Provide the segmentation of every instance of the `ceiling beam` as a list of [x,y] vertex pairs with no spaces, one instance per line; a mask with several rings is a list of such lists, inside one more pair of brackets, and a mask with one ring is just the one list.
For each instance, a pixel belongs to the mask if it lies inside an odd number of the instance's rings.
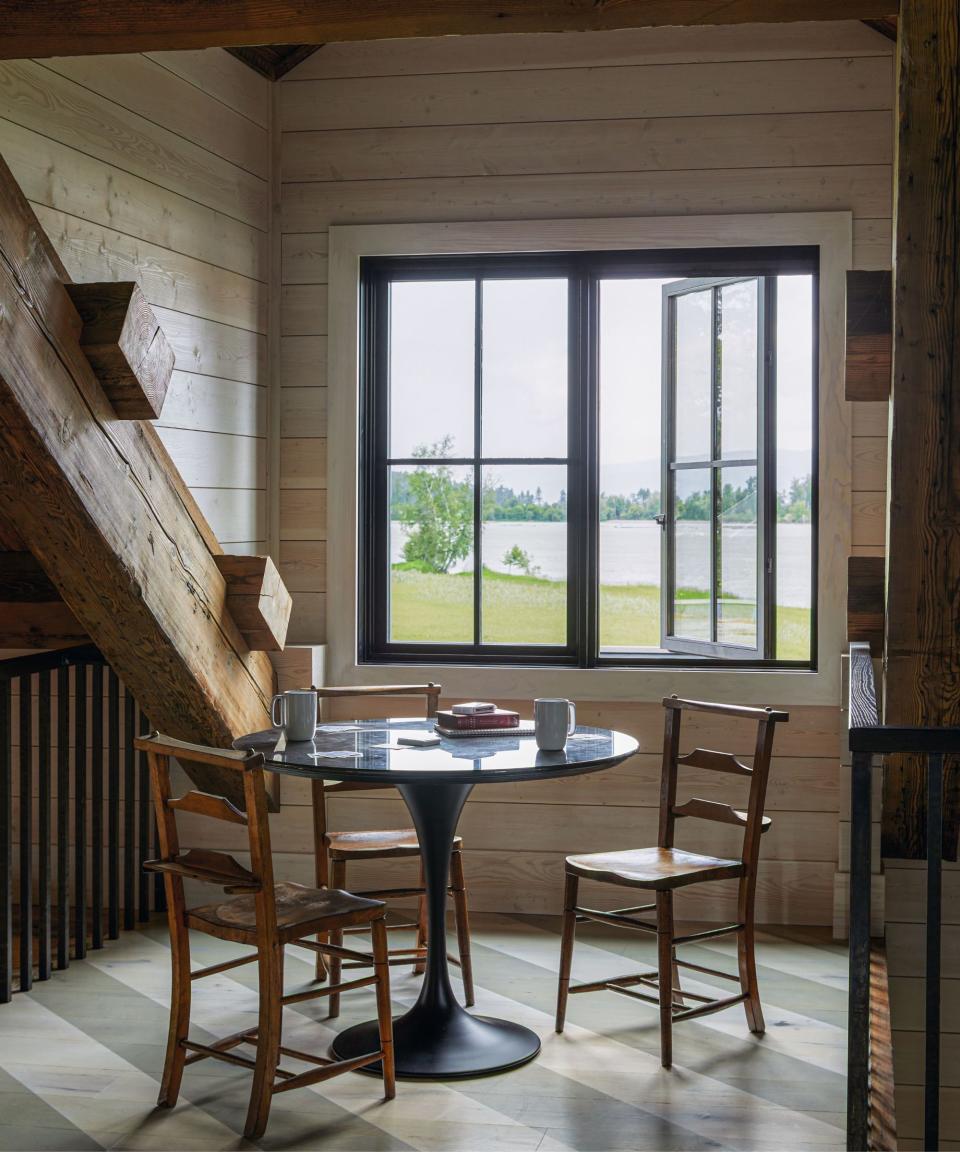
[[13,58],[204,48],[214,46],[319,44],[324,42],[450,35],[560,31],[597,31],[638,27],[881,19],[896,13],[897,0],[578,0],[331,0],[306,5],[300,0],[100,0],[7,0],[2,4],[3,34],[0,38],[0,58]]

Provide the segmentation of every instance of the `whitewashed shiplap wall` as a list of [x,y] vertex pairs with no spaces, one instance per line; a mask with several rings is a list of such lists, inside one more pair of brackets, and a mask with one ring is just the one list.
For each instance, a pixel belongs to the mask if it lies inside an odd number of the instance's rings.
[[[329,225],[823,210],[848,209],[854,217],[854,265],[863,268],[889,267],[893,120],[892,44],[864,26],[853,23],[627,31],[605,34],[475,37],[325,45],[280,83],[282,280],[280,381],[281,387],[280,559],[295,600],[295,638],[302,642],[325,639],[327,529],[326,443],[327,237]],[[564,851],[627,846],[649,831],[655,796],[655,766],[638,762],[563,792],[518,785],[505,796],[478,789],[464,815],[475,906],[556,910]],[[794,708],[776,760],[771,806],[778,832],[770,839],[761,914],[767,919],[830,924],[838,852],[840,804],[839,708]],[[883,548],[883,467],[877,456],[883,413],[870,410],[855,419],[853,542],[857,552]],[[658,746],[660,717],[649,705],[583,702],[582,715],[635,732],[647,750]],[[282,817],[290,867],[306,875],[308,842],[303,790],[289,787]],[[384,825],[404,818],[394,799],[339,800],[334,817],[340,826]],[[519,849],[514,820],[536,833]],[[723,914],[700,905],[697,914]]]
[[[854,213],[855,267],[888,267],[890,252],[892,125],[892,44],[868,28],[853,22],[412,40],[325,45],[280,84],[282,280],[281,328],[282,450],[280,509],[281,562],[296,599],[294,635],[301,642],[325,637],[327,228],[332,224],[849,209]],[[877,413],[869,413],[860,422],[855,458],[853,539],[858,552],[882,546],[882,500],[878,497]]]
[[176,368],[158,430],[226,551],[266,550],[266,483],[270,84],[221,50],[206,51],[0,62],[0,152],[20,183],[74,280],[138,279],[176,353]]

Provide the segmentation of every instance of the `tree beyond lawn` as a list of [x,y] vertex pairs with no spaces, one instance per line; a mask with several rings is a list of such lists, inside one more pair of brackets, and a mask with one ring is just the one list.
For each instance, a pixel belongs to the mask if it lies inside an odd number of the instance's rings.
[[[391,593],[391,639],[398,642],[471,643],[473,636],[473,577],[472,573],[446,574],[419,571],[411,565],[399,564],[393,567]],[[533,576],[501,573],[484,569],[483,598],[484,643],[499,644],[564,644],[566,625],[566,584]],[[653,585],[600,585],[601,644],[605,647],[656,648],[660,641],[660,589]],[[779,607],[777,611],[778,659],[808,660],[810,613],[806,608]]]

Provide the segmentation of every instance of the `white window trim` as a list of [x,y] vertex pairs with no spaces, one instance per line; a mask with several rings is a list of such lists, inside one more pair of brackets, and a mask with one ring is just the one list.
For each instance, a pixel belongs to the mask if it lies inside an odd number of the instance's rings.
[[[597,700],[656,700],[669,693],[756,705],[838,704],[840,697],[840,659],[846,635],[846,566],[851,544],[851,452],[850,409],[844,398],[845,275],[852,262],[852,215],[847,212],[333,226],[329,237],[328,372],[329,422],[327,560],[327,682],[353,684],[436,680],[449,695],[523,700],[546,694]],[[359,313],[359,259],[364,256],[462,254],[784,245],[817,245],[821,251],[819,339],[819,469],[818,671],[654,667],[589,669],[504,666],[357,664]]]

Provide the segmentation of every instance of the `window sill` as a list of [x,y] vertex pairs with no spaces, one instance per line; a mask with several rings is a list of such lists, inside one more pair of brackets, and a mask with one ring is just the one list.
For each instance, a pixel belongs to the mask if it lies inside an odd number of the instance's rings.
[[670,694],[757,706],[821,705],[839,706],[840,682],[826,672],[808,669],[666,666],[570,668],[542,666],[429,664],[396,662],[359,664],[352,660],[342,666],[334,659],[328,669],[328,683],[376,684],[388,681],[441,683],[446,696],[500,700],[530,700],[540,696],[560,696],[580,700],[655,702]]

